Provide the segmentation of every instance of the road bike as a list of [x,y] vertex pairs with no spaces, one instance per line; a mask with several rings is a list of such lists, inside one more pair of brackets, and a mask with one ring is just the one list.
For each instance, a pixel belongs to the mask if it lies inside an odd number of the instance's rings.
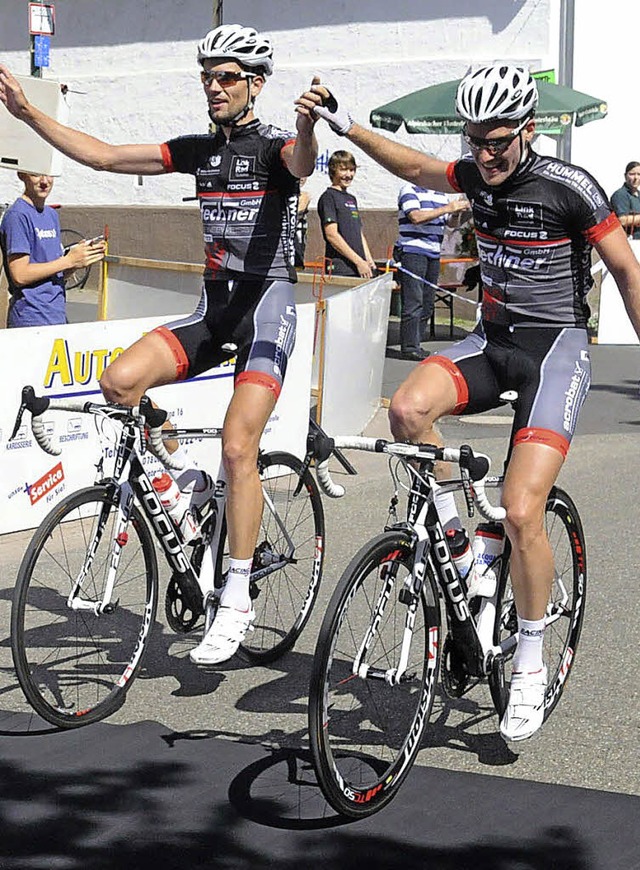
[[[484,518],[497,523],[504,519],[505,509],[491,505],[485,490],[502,486],[503,477],[488,477],[490,459],[466,446],[455,448],[408,444],[363,437],[345,437],[332,440],[316,449],[322,460],[316,470],[322,490],[337,497],[344,491],[330,478],[325,458],[332,447],[370,451],[388,455],[395,487],[390,507],[392,523],[358,551],[344,572],[332,596],[320,630],[314,656],[309,699],[309,737],[318,781],[327,801],[337,812],[357,819],[382,809],[396,794],[415,761],[426,729],[439,680],[447,696],[458,698],[479,681],[487,680],[498,717],[503,715],[508,698],[511,663],[517,643],[517,618],[510,576],[510,546],[506,538],[503,551],[485,568],[495,573],[494,594],[470,598],[466,582],[456,567],[434,503],[434,464],[440,461],[459,465],[460,477],[439,485],[446,491],[462,494],[470,518],[477,509]],[[554,485],[546,501],[545,522],[555,561],[553,585],[547,608],[544,653],[549,676],[544,715],[546,720],[557,705],[573,665],[584,615],[587,576],[585,540],[578,511],[568,494]],[[398,493],[403,484],[407,492],[407,519],[397,522]]]
[[[60,451],[52,427],[43,416],[49,410],[95,415],[104,447],[94,484],[64,497],[42,521],[25,551],[16,580],[11,619],[12,656],[20,685],[33,710],[59,728],[71,728],[101,720],[119,708],[141,668],[156,617],[159,593],[157,550],[163,553],[172,573],[165,594],[165,616],[172,631],[186,633],[212,625],[225,577],[226,561],[225,481],[219,476],[213,497],[194,512],[201,533],[188,545],[154,489],[144,462],[158,457],[167,468],[177,467],[163,444],[168,438],[220,438],[222,429],[162,429],[168,416],[145,396],[137,407],[38,397],[30,386],[24,388],[14,436],[26,411],[30,412],[33,435],[42,449],[57,456]],[[241,648],[249,659],[262,663],[271,662],[293,647],[314,606],[323,569],[325,526],[321,496],[310,470],[311,450],[303,462],[288,452],[259,453],[258,464],[264,496],[264,510],[250,578],[250,592],[257,618]],[[112,455],[113,469],[105,473],[105,453]],[[113,443],[104,450],[109,433]]]

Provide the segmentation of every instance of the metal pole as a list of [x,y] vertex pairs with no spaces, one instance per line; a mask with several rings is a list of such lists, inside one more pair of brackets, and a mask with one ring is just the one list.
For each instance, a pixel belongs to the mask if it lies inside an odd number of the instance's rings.
[[214,0],[213,7],[213,28],[220,26],[223,22],[223,0]]
[[[559,84],[568,87],[573,87],[574,45],[575,21],[575,0],[561,0],[559,54]],[[570,162],[571,154],[572,125],[570,123],[565,129],[559,143],[559,158]]]

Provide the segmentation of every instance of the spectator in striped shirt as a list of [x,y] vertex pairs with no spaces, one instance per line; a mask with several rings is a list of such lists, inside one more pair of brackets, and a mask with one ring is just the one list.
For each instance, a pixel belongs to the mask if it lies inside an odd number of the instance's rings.
[[433,312],[435,293],[440,267],[440,254],[445,228],[455,213],[461,218],[471,208],[466,198],[450,200],[448,195],[406,182],[400,188],[398,200],[399,237],[396,246],[401,266],[398,272],[402,306],[400,330],[401,354],[404,359],[419,361],[430,355],[421,348],[421,343],[426,337],[426,329]]

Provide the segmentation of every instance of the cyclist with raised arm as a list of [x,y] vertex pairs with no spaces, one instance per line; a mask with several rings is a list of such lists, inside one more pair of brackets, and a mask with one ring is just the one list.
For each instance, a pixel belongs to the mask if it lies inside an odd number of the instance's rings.
[[433,424],[444,415],[485,411],[498,405],[500,392],[515,388],[519,395],[502,498],[507,514],[505,525],[512,549],[511,572],[518,614],[519,640],[514,659],[509,701],[499,729],[507,741],[529,738],[543,723],[547,675],[542,653],[546,610],[554,571],[552,554],[544,527],[545,502],[563,464],[590,381],[590,363],[586,327],[589,314],[586,297],[592,283],[590,271],[591,247],[595,247],[616,280],[635,331],[640,335],[640,266],[602,189],[586,171],[555,158],[537,155],[530,146],[535,133],[536,85],[526,68],[496,63],[468,73],[459,84],[455,107],[465,122],[464,137],[471,154],[448,164],[359,126],[317,78],[298,102],[300,108],[327,120],[335,132],[346,137],[392,173],[422,187],[465,194],[472,204],[483,286],[482,319],[465,340],[419,364],[395,393],[390,408],[390,425],[395,438],[442,444]]
[[182,136],[161,144],[111,145],[56,122],[29,103],[11,72],[0,64],[0,99],[10,112],[70,158],[99,170],[138,175],[156,175],[175,171],[194,175],[202,217],[206,258],[202,295],[194,314],[151,331],[122,354],[105,371],[100,383],[106,399],[134,406],[149,388],[195,376],[236,355],[235,390],[224,420],[223,461],[227,479],[227,517],[230,560],[227,580],[214,623],[200,645],[190,652],[193,662],[212,665],[229,659],[237,650],[255,618],[249,594],[249,577],[262,511],[262,491],[257,468],[258,443],[279,395],[295,338],[296,314],[294,302],[293,233],[300,179],[313,173],[317,151],[313,119],[306,110],[297,110],[296,135],[262,123],[254,114],[254,104],[274,66],[271,40],[253,29],[237,25],[223,25],[209,32],[199,44],[197,56],[210,119],[216,126],[216,133]]

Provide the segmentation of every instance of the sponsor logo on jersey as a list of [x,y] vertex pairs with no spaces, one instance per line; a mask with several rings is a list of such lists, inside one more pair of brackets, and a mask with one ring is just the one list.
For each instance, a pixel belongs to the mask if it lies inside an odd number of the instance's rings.
[[518,225],[526,224],[533,227],[543,227],[542,204],[537,202],[525,202],[507,199],[506,204],[510,222],[514,223]]
[[218,154],[210,156],[208,161],[208,165],[212,168],[219,167],[222,161],[222,156]]
[[253,156],[234,156],[232,160],[229,181],[240,181],[244,179],[249,179],[255,175],[255,171],[256,158]]
[[480,189],[478,190],[478,194],[484,201],[488,206],[493,206],[493,193],[491,192]]
[[243,200],[242,202],[253,204],[243,207],[234,202],[225,201],[225,203],[219,202],[208,204],[202,206],[202,218],[205,223],[218,223],[222,222],[233,223],[254,223],[259,212],[259,204],[261,200],[257,199],[254,205],[252,200]]
[[543,241],[548,240],[548,232],[545,230],[519,230],[505,229],[504,234],[505,238],[510,238],[528,240],[541,240]]
[[229,191],[247,191],[254,190],[256,191],[260,189],[260,183],[257,181],[248,181],[250,182],[233,183],[229,183],[227,186]]
[[592,178],[586,173],[575,167],[554,161],[550,161],[541,171],[546,177],[558,180],[582,195],[592,207],[596,208],[604,205],[604,200]]
[[551,262],[550,249],[546,246],[539,248],[529,248],[515,247],[478,236],[477,238],[479,259],[483,265],[503,269],[518,271],[524,273],[529,272],[538,273],[547,271]]

